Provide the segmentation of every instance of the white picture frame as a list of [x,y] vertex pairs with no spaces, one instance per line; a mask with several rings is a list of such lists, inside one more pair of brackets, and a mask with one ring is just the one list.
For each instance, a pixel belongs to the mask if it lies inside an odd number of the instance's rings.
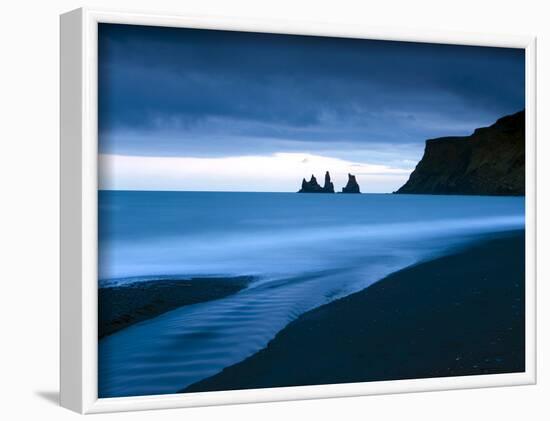
[[[427,391],[535,384],[536,380],[535,297],[535,229],[536,225],[535,204],[535,94],[536,38],[529,36],[507,36],[483,34],[435,32],[372,28],[354,25],[338,25],[322,23],[283,21],[266,21],[212,17],[179,16],[150,13],[113,11],[81,8],[61,15],[60,63],[61,91],[61,280],[60,347],[61,351],[60,396],[61,405],[76,412],[85,413],[173,408],[227,404]],[[525,49],[526,65],[526,272],[525,297],[526,319],[526,370],[522,373],[453,377],[249,390],[98,399],[97,382],[98,373],[97,352],[97,193],[98,186],[97,143],[97,33],[98,23],[112,23],[310,35],[516,48]]]

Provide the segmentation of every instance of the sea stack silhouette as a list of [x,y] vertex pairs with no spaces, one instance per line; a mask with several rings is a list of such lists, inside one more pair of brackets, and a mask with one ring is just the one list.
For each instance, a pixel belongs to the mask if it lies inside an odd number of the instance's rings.
[[333,183],[331,180],[330,175],[328,171],[326,171],[325,176],[325,181],[323,189],[325,193],[333,193],[335,192]]
[[354,193],[356,194],[360,193],[360,188],[355,176],[351,174],[348,174],[348,181],[345,187],[342,188],[342,193]]
[[334,193],[334,185],[331,180],[328,170],[325,175],[325,182],[323,188],[319,185],[313,173],[309,182],[304,178],[302,182],[302,186],[298,193]]

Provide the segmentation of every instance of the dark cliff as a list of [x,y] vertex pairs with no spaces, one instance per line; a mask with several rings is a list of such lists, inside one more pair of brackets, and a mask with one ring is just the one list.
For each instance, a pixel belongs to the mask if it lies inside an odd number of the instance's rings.
[[463,137],[449,137],[427,140],[424,155],[410,176],[409,180],[395,193],[412,194],[516,195],[525,195],[525,112],[521,111],[515,114],[503,117],[489,127],[476,129],[472,135]]
[[360,193],[360,188],[355,176],[351,174],[348,174],[348,181],[345,187],[343,187],[342,192],[343,193]]

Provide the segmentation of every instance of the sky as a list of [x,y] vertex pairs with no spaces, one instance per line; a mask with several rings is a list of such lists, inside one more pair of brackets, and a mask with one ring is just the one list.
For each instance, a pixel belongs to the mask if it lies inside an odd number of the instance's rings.
[[328,169],[339,191],[345,184],[349,173],[355,174],[363,192],[392,192],[404,184],[422,155],[426,139],[471,134],[475,128],[492,124],[496,119],[524,108],[524,50],[351,39],[109,24],[99,24],[99,124],[100,188],[123,190],[259,191],[298,191],[302,178],[315,174],[320,182]]

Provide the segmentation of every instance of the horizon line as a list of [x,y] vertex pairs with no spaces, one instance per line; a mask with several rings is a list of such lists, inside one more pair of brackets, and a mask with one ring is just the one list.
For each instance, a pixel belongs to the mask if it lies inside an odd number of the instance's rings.
[[[99,189],[98,187],[97,191],[100,192],[167,192],[185,192],[208,193],[277,193],[286,194],[290,193],[295,194],[299,192],[295,191],[251,191],[229,190],[188,190],[166,189],[159,190],[137,189]],[[361,192],[359,193],[351,193],[351,194],[393,194],[393,192]],[[350,195],[350,193],[344,193],[337,191],[333,193],[300,193],[303,194],[343,194]]]

